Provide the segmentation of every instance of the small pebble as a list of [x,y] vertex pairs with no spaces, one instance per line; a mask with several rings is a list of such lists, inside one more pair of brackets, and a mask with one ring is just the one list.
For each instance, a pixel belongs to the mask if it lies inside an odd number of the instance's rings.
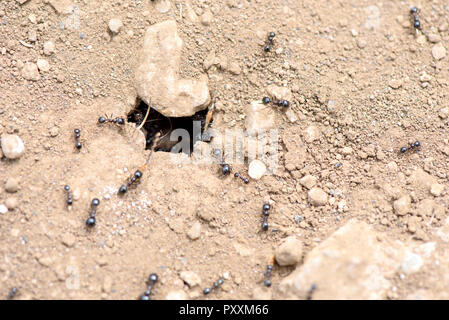
[[123,24],[121,20],[116,18],[112,19],[111,19],[108,24],[109,29],[112,33],[117,34],[119,33],[123,26]]
[[59,132],[59,131],[58,127],[52,127],[49,131],[51,137],[54,137],[58,136]]
[[444,46],[442,44],[438,43],[432,47],[432,55],[435,60],[440,60],[444,58],[445,58],[446,54],[446,50]]
[[10,210],[13,210],[17,208],[18,202],[17,198],[13,197],[9,197],[11,198],[7,198],[5,202],[6,207]]
[[55,44],[51,41],[46,41],[43,46],[43,50],[44,54],[48,56],[52,55],[55,51]]
[[17,179],[12,177],[11,177],[9,178],[8,178],[5,184],[5,189],[7,192],[12,193],[17,192],[19,188],[19,184]]
[[322,206],[326,204],[327,202],[328,197],[326,193],[322,189],[315,187],[316,188],[312,188],[308,193],[308,201],[314,206]]
[[410,274],[415,273],[419,271],[423,264],[423,259],[418,255],[407,251],[404,259],[401,265],[401,270],[406,274]]
[[301,261],[303,249],[302,248],[302,242],[294,236],[290,236],[276,249],[275,256],[276,262],[281,266],[287,266],[294,265]]
[[193,287],[198,285],[201,283],[201,279],[195,272],[191,271],[182,271],[180,274],[181,279],[191,287]]
[[211,24],[213,17],[212,13],[208,10],[207,10],[201,15],[200,19],[201,23],[205,26],[209,26]]
[[34,63],[30,62],[28,62],[24,64],[24,65],[21,72],[23,78],[27,80],[33,81],[37,81],[41,78],[38,70],[38,66]]
[[37,66],[40,71],[45,72],[49,71],[50,70],[50,66],[47,60],[43,59],[38,59],[37,62]]
[[256,160],[251,161],[251,162],[249,165],[248,173],[251,178],[257,180],[261,178],[265,173],[266,172],[266,168],[265,164],[261,161],[256,159]]
[[393,207],[396,215],[400,216],[404,216],[405,215],[411,211],[411,199],[409,195],[405,195],[393,202]]
[[3,134],[1,137],[1,145],[4,156],[5,156],[9,159],[16,159],[20,157],[24,152],[25,148],[24,149],[24,144],[20,137],[16,135],[7,134]]
[[199,222],[195,222],[192,226],[187,233],[187,235],[191,240],[195,240],[199,238],[200,238],[201,232],[201,223]]
[[430,193],[434,196],[438,197],[439,196],[443,193],[444,187],[444,185],[436,183],[430,186]]
[[317,179],[315,176],[309,175],[307,175],[305,176],[299,180],[299,183],[304,187],[310,190],[311,189],[316,185]]
[[8,209],[5,205],[1,204],[0,205],[0,214],[6,214],[8,211]]

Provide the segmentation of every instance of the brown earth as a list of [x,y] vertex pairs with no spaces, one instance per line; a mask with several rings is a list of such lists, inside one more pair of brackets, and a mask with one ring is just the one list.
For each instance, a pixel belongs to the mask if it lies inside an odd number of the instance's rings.
[[[278,286],[295,268],[274,266],[271,289],[261,288],[267,261],[286,237],[295,235],[303,244],[304,262],[310,252],[352,218],[367,223],[380,240],[375,246],[390,246],[391,241],[409,248],[435,242],[435,253],[425,258],[423,268],[408,276],[395,269],[386,276],[389,281],[376,298],[447,298],[449,266],[447,262],[449,146],[448,133],[449,61],[440,47],[449,47],[449,8],[446,1],[408,3],[393,1],[346,1],[196,0],[186,1],[10,0],[0,2],[0,134],[15,133],[25,142],[25,153],[17,160],[2,158],[0,168],[0,204],[18,204],[0,217],[0,295],[6,297],[13,286],[19,288],[17,299],[136,299],[145,291],[148,274],[156,272],[160,279],[151,293],[153,299],[164,299],[168,293],[183,291],[189,299],[203,298],[202,289],[225,275],[224,285],[207,297],[218,299],[284,298],[285,294]],[[180,75],[199,79],[205,72],[204,61],[214,51],[220,65],[208,68],[209,87],[216,100],[213,128],[244,128],[244,109],[253,101],[266,96],[269,85],[287,86],[292,92],[291,113],[275,110],[280,135],[278,172],[246,185],[231,177],[221,178],[218,165],[173,164],[166,152],[153,153],[140,185],[121,198],[115,193],[130,172],[144,164],[150,151],[144,149],[143,135],[132,123],[123,128],[112,125],[98,126],[99,115],[124,116],[136,106],[134,72],[146,27],[173,18],[184,43]],[[316,177],[316,186],[329,195],[324,206],[314,206],[309,203],[307,189],[299,182],[306,174]],[[45,58],[50,68],[41,67],[37,81],[24,79],[26,62],[34,63]],[[85,225],[92,198],[100,198],[96,226],[88,231]],[[419,7],[423,31],[416,33],[411,26],[409,12],[411,4]],[[260,230],[262,204],[272,199],[269,231]],[[182,271],[192,271],[200,276],[201,284],[191,288],[179,277]],[[66,209],[65,183],[80,194],[70,210]],[[328,298],[354,297],[334,289],[321,293],[319,284],[316,296]],[[276,32],[274,47],[268,54],[262,50],[269,30]],[[111,18],[120,18],[124,27],[114,36],[107,29]],[[399,149],[419,139],[421,148],[399,156]],[[200,239],[191,240],[188,235],[191,226],[201,223]],[[81,129],[82,151],[75,150],[74,128]],[[18,179],[18,192],[6,191],[8,178]],[[43,47],[48,40],[56,46],[53,54]],[[246,174],[247,165],[234,168]],[[345,282],[335,281],[345,292]],[[324,277],[330,287],[333,278]],[[359,281],[357,271],[351,281]],[[443,192],[434,192],[441,184]]]

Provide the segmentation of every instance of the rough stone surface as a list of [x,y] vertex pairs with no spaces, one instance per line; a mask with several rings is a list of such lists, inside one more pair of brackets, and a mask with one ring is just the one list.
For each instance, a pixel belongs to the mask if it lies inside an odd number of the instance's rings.
[[275,256],[276,262],[281,266],[287,266],[294,265],[301,261],[302,257],[302,242],[294,236],[290,236],[276,249]]
[[313,295],[313,299],[383,299],[391,285],[389,280],[394,275],[404,256],[402,245],[387,239],[382,239],[382,246],[379,239],[380,235],[367,224],[353,219],[336,231],[327,239],[308,253],[303,264],[297,267],[295,271],[281,282],[279,288],[279,298],[296,299],[305,299],[313,283],[317,288]]
[[190,116],[197,112],[206,108],[210,102],[210,97],[207,80],[185,79],[180,78],[179,72],[183,42],[178,34],[176,21],[168,20],[151,26],[147,29],[136,72],[136,87],[139,97],[144,101],[151,104],[154,108],[167,117],[181,117]]

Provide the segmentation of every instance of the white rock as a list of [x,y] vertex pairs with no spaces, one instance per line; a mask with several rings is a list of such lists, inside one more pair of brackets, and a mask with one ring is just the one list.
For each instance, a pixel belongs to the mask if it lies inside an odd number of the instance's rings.
[[24,144],[20,137],[16,135],[7,134],[3,134],[1,137],[1,145],[4,156],[5,156],[9,159],[16,159],[20,157],[24,152],[25,149]]
[[114,19],[110,19],[108,25],[110,31],[115,34],[118,34],[123,26],[123,24],[121,20],[117,18],[112,18]]
[[159,112],[168,117],[183,117],[190,116],[197,112],[206,108],[210,102],[210,98],[209,89],[207,83],[207,76],[203,76],[201,80],[181,78],[179,72],[180,67],[183,42],[178,33],[176,22],[172,20],[160,22],[149,27],[146,32],[142,49],[139,56],[135,79],[137,92],[140,98],[148,104],[151,100],[151,105]]
[[47,72],[50,70],[50,66],[47,60],[43,59],[38,59],[37,62],[37,66],[40,71]]
[[406,274],[410,274],[415,273],[419,271],[423,264],[423,260],[419,255],[406,251],[405,257],[401,265],[401,270]]
[[1,204],[0,205],[0,214],[6,214],[8,211],[8,209],[5,205]]
[[249,165],[248,173],[251,178],[257,180],[258,180],[264,175],[266,171],[266,167],[264,163],[261,161],[256,159],[256,160],[251,161],[251,162]]

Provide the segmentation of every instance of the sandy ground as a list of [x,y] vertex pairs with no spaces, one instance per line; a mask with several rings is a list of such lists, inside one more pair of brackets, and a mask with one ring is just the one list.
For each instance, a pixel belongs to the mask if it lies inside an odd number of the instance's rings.
[[[303,243],[303,257],[354,217],[385,237],[406,244],[435,243],[437,253],[446,257],[447,239],[441,235],[448,212],[448,129],[449,65],[445,50],[449,43],[449,8],[446,1],[420,1],[416,3],[392,1],[280,1],[264,0],[118,1],[76,0],[72,1],[0,0],[0,134],[17,134],[25,143],[25,152],[18,160],[0,159],[0,203],[11,208],[0,216],[0,295],[6,298],[11,288],[18,287],[17,299],[136,299],[144,292],[150,272],[160,275],[150,297],[163,300],[168,295],[203,300],[202,290],[224,275],[225,283],[206,298],[223,299],[284,298],[277,286],[295,268],[275,266],[272,276],[273,287],[261,290],[267,261],[286,237],[294,236]],[[288,113],[273,107],[279,132],[279,166],[277,172],[246,184],[232,177],[221,177],[219,165],[172,164],[168,153],[154,152],[140,184],[122,198],[115,192],[128,176],[145,162],[150,150],[145,150],[143,134],[131,123],[123,127],[96,124],[100,115],[125,116],[136,107],[134,72],[145,31],[150,25],[169,19],[176,20],[183,43],[181,76],[199,78],[205,74],[216,101],[213,129],[244,129],[245,109],[251,102],[266,96],[269,85],[285,86],[293,92]],[[446,298],[449,264],[430,256],[419,271],[404,278],[400,272],[391,277],[380,298]],[[313,205],[301,178],[312,175],[316,186],[328,195],[324,205]],[[95,228],[86,228],[92,198],[100,198]],[[422,32],[415,33],[410,21],[410,5],[418,6]],[[270,229],[263,233],[261,207],[271,199]],[[24,71],[28,62],[40,64],[38,80],[27,80]],[[212,52],[227,65],[204,70],[204,60]],[[111,18],[119,18],[124,25],[115,36],[107,28]],[[277,33],[271,52],[265,53],[263,49],[268,31]],[[63,186],[68,184],[77,197],[69,211]],[[200,285],[185,284],[185,271],[193,272],[201,281]],[[401,155],[398,149],[418,140],[422,146]],[[83,148],[76,150],[73,129],[80,128]],[[189,238],[192,226],[200,224],[198,240]],[[247,175],[248,163],[233,168]],[[422,213],[428,202],[440,209]]]

